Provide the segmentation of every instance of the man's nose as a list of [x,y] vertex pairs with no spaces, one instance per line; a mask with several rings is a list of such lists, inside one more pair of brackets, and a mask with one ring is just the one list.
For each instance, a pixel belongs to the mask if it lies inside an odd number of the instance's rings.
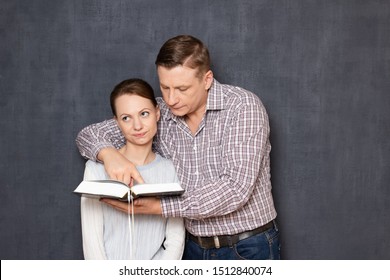
[[175,105],[178,101],[177,94],[173,91],[175,90],[171,90],[168,94],[168,98],[167,103],[170,107],[171,106]]

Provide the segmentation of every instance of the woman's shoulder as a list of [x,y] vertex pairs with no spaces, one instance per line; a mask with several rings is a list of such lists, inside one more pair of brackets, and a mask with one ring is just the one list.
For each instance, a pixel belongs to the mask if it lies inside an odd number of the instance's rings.
[[104,165],[101,163],[89,160],[88,160],[85,165],[85,173],[89,179],[106,179],[107,177],[107,175],[104,168]]
[[90,160],[88,160],[85,164],[86,168],[93,169],[99,169],[104,168],[104,165],[101,163]]
[[167,178],[168,178],[168,182],[178,182],[178,178],[177,174],[176,169],[172,161],[172,160],[165,158],[160,155],[157,155],[162,159],[160,159],[163,164],[163,167],[159,169],[164,170],[164,173]]
[[167,167],[173,168],[174,170],[173,162],[171,160],[161,156],[160,154],[156,154],[156,163],[163,165],[165,165]]

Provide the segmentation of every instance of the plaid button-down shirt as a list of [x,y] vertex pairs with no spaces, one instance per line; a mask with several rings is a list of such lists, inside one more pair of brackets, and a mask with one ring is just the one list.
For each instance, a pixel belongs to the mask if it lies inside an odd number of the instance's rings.
[[[271,190],[269,153],[271,149],[269,138],[269,125],[267,113],[263,105],[257,96],[252,93],[241,88],[222,84],[214,80],[213,84],[209,91],[206,112],[194,136],[185,122],[184,118],[173,115],[163,101],[159,98],[161,113],[158,132],[154,142],[155,149],[163,156],[172,160],[182,185],[187,191],[180,197],[164,197],[161,201],[164,216],[179,216],[185,218],[186,229],[196,236],[209,236],[235,234],[256,228],[274,219],[276,215]],[[118,148],[125,143],[124,139],[114,120],[109,120],[84,128],[79,134],[76,141],[82,155],[93,160],[101,148],[113,145]]]

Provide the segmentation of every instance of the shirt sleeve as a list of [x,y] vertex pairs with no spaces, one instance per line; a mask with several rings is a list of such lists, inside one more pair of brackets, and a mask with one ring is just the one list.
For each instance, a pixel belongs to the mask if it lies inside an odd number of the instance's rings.
[[118,149],[125,144],[125,140],[115,120],[114,119],[110,119],[102,122],[90,125],[81,130],[78,134],[76,140],[76,144],[78,148],[80,153],[84,158],[92,160],[97,162],[97,156],[101,149],[108,147],[114,147]]
[[269,181],[269,171],[265,162],[264,158],[269,156],[270,145],[269,142],[269,128],[268,117],[263,105],[260,103],[242,105],[234,110],[232,110],[233,117],[227,132],[222,136],[219,158],[213,158],[219,162],[221,166],[221,171],[217,180],[207,182],[203,185],[196,186],[189,188],[187,193],[181,197],[166,197],[162,199],[162,206],[163,216],[178,216],[193,219],[203,219],[207,218],[227,215],[244,206],[250,198],[254,190],[255,186],[266,187],[258,184],[258,180],[266,182]]

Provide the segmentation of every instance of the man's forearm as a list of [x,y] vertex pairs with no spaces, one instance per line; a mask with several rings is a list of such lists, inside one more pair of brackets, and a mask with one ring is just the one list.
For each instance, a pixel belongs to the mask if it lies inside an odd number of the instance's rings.
[[108,146],[110,147],[105,147],[100,149],[97,154],[96,157],[97,160],[104,163],[106,158],[108,161],[109,159],[109,158],[113,153],[114,151],[118,151],[112,146]]
[[76,141],[77,146],[81,155],[85,158],[90,159],[94,161],[99,160],[98,156],[101,150],[105,148],[111,147],[120,148],[124,143],[124,138],[116,124],[115,120],[111,119],[102,122],[90,125],[81,130],[77,136]]

